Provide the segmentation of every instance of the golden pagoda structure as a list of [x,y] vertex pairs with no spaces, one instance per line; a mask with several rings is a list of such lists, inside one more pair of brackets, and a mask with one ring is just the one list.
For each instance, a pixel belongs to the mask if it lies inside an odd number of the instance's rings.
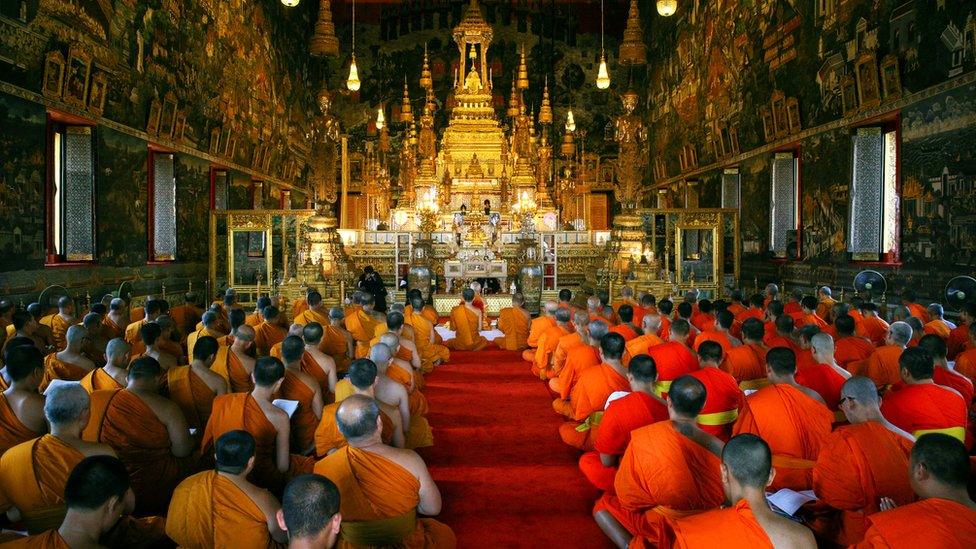
[[339,52],[339,41],[335,34],[335,27],[332,18],[330,0],[320,0],[320,8],[313,36],[310,42],[310,54],[313,56],[337,56]]

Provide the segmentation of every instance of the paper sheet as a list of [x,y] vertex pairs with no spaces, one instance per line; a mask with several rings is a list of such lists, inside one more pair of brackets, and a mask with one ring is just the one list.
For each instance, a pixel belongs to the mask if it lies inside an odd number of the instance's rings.
[[623,398],[631,393],[627,391],[615,391],[608,397],[605,403],[604,409],[606,410],[610,405],[614,401],[618,399]]
[[273,405],[286,412],[286,413],[290,419],[297,409],[299,402],[294,400],[278,399],[272,401]]
[[774,506],[792,516],[801,507],[806,503],[817,500],[818,499],[812,490],[798,492],[790,489],[784,488],[772,494],[767,494],[767,500]]
[[443,326],[436,326],[435,329],[444,341],[447,341],[456,337],[456,332],[450,330]]
[[489,341],[493,341],[496,339],[504,337],[504,333],[496,329],[480,331],[480,335],[484,337]]
[[49,384],[44,392],[45,396],[52,388],[64,385],[80,385],[80,381],[72,381],[57,379],[53,379]]

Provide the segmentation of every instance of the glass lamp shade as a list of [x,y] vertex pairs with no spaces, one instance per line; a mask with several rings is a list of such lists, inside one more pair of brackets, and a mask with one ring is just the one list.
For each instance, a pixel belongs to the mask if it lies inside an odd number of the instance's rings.
[[359,91],[361,84],[358,73],[358,69],[356,63],[355,57],[353,54],[351,61],[348,78],[346,83],[347,87],[350,91]]
[[567,118],[565,126],[566,130],[570,132],[575,132],[576,127],[575,119],[573,113],[570,109],[567,114]]
[[385,126],[385,117],[383,109],[379,108],[377,112],[376,124],[376,128],[380,130]]
[[659,15],[666,17],[673,15],[676,11],[677,7],[677,0],[657,0],[656,5]]
[[300,0],[281,0],[281,2],[284,6],[289,7],[293,7],[297,6],[300,2]]
[[598,89],[605,89],[609,88],[611,82],[607,66],[604,55],[601,52],[601,56],[596,83]]

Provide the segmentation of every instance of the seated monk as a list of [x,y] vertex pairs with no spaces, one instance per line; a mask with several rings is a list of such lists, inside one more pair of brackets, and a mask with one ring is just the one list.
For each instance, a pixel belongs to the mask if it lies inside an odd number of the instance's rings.
[[411,298],[411,312],[404,311],[404,321],[413,329],[415,337],[414,342],[421,360],[421,371],[428,374],[438,365],[450,359],[450,352],[447,347],[436,342],[436,331],[433,324],[422,314],[416,311],[422,310],[423,304],[423,297],[416,295]]
[[180,408],[175,403],[157,394],[163,373],[157,361],[150,357],[141,357],[132,362],[128,371],[128,384],[125,389],[97,391],[91,395],[91,420],[83,433],[83,439],[89,442],[100,442],[110,445],[126,465],[132,481],[132,488],[136,496],[136,515],[160,515],[165,513],[173,489],[195,465],[195,460],[189,459],[194,449],[194,442],[189,433],[189,428]]
[[144,324],[155,321],[162,313],[162,308],[163,304],[161,300],[149,298],[145,301],[144,314],[144,318],[132,322],[126,327],[125,334],[125,339],[133,349],[133,355],[137,356],[142,354],[144,350],[144,346],[140,336],[140,329]]
[[727,354],[735,347],[742,345],[741,341],[731,335],[729,331],[731,328],[734,318],[730,312],[726,310],[720,310],[715,313],[715,319],[712,327],[703,331],[695,340],[695,350],[697,351],[701,344],[706,341],[712,341],[718,343],[722,348],[723,356]]
[[633,537],[642,537],[649,546],[656,546],[666,541],[666,519],[696,513],[719,506],[724,499],[718,461],[724,444],[720,440],[700,430],[696,424],[696,419],[706,399],[705,388],[695,377],[683,376],[674,381],[668,397],[669,421],[663,421],[639,428],[631,433],[631,441],[623,455],[614,482],[615,494],[605,493],[594,506],[595,521],[618,547],[626,547]]
[[304,326],[311,322],[316,322],[323,326],[329,324],[329,311],[323,302],[320,293],[314,290],[308,292],[306,298],[308,307],[301,312],[295,314],[293,323]]
[[870,378],[856,376],[845,381],[841,393],[841,408],[850,424],[839,427],[825,439],[813,470],[813,488],[818,500],[805,515],[808,522],[820,538],[834,544],[846,546],[858,543],[863,539],[869,516],[879,512],[881,499],[888,498],[900,505],[911,503],[914,499],[908,475],[908,458],[915,438],[885,419],[880,410],[880,401],[876,388]]
[[293,322],[305,311],[309,308],[307,297],[309,293],[318,291],[316,287],[310,286],[305,289],[305,296],[296,300],[293,305],[291,310]]
[[536,318],[531,321],[529,332],[526,341],[528,348],[523,351],[522,356],[525,361],[533,363],[534,359],[535,350],[538,345],[538,341],[544,331],[556,324],[555,317],[555,313],[558,308],[558,304],[553,301],[546,301],[543,305],[543,312]]
[[655,388],[656,395],[663,397],[667,394],[671,381],[699,369],[698,361],[694,354],[686,345],[687,338],[689,334],[690,326],[685,319],[676,319],[670,325],[669,342],[649,348],[648,353],[658,366],[658,378]]
[[267,547],[288,542],[287,536],[280,527],[276,518],[281,506],[272,494],[248,481],[247,477],[254,468],[256,446],[254,437],[246,431],[235,430],[222,434],[215,443],[215,470],[201,472],[187,478],[176,487],[167,513],[166,534],[181,547]]
[[951,330],[947,343],[948,349],[948,358],[951,360],[956,360],[959,354],[974,347],[970,341],[970,328],[976,320],[976,303],[967,303],[962,306],[959,315],[960,322],[955,328]]
[[[332,357],[321,350],[321,344],[324,333],[321,325],[316,322],[311,322],[302,327],[300,340],[302,341],[304,352],[300,359],[301,370],[315,379],[324,402],[333,400],[337,378],[336,364]],[[282,343],[282,359],[284,360]],[[287,337],[297,337],[291,335]]]
[[12,316],[12,322],[8,327],[8,333],[5,334],[0,331],[0,357],[3,354],[11,341],[18,338],[29,339],[39,350],[44,348],[43,342],[40,338],[36,337],[36,333],[38,324],[30,313],[23,311],[15,311]]
[[109,341],[105,352],[106,362],[104,366],[91,371],[80,380],[81,386],[89,393],[99,390],[124,388],[127,384],[127,368],[131,360],[129,344],[123,338],[116,338]]
[[201,454],[205,456],[212,455],[216,439],[228,431],[245,430],[254,437],[256,444],[254,468],[247,479],[277,495],[290,478],[310,471],[314,461],[308,457],[290,454],[290,422],[287,413],[272,403],[284,379],[284,366],[280,360],[274,357],[262,357],[256,361],[252,374],[254,389],[249,393],[232,393],[215,398],[211,415],[201,442]]
[[819,303],[816,297],[807,295],[803,297],[800,302],[801,306],[801,312],[795,320],[796,327],[802,327],[808,325],[814,325],[823,330],[829,327],[829,323],[817,313]]
[[[335,402],[324,407],[321,420],[315,431],[315,450],[317,458],[321,459],[333,451],[346,445],[347,441],[339,430],[336,421],[335,414],[340,402]],[[348,384],[352,387],[353,393],[375,399],[378,371],[375,363],[368,359],[356,359],[351,363],[347,377],[341,383]],[[377,401],[380,407],[383,421],[382,438],[385,444],[391,444],[396,447],[404,448],[405,440],[402,423],[402,417],[398,408],[392,407],[382,402]]]
[[736,379],[719,368],[723,358],[721,345],[713,341],[706,341],[699,347],[698,354],[700,369],[688,374],[702,382],[706,389],[706,400],[697,420],[699,428],[725,442],[731,437],[733,426],[744,403],[744,396]]
[[248,325],[252,327],[257,327],[263,320],[262,313],[264,308],[273,305],[270,297],[266,295],[261,295],[256,302],[254,311],[246,315],[245,322]]
[[387,546],[454,548],[457,540],[449,527],[432,519],[418,519],[416,514],[435,515],[441,511],[441,496],[422,459],[413,451],[386,446],[381,440],[382,422],[377,402],[359,394],[343,400],[336,412],[336,421],[348,444],[316,463],[315,473],[328,478],[338,486],[341,500],[340,511],[342,516],[341,535],[343,547]]
[[143,344],[143,352],[139,356],[144,356],[153,358],[159,363],[164,372],[179,365],[177,359],[169,354],[161,350],[158,344],[161,340],[162,331],[158,322],[147,322],[142,325],[139,330],[141,340]]
[[254,329],[246,325],[237,328],[233,342],[229,347],[225,346],[220,347],[215,361],[212,366],[212,370],[226,380],[232,393],[247,393],[253,389],[253,378],[252,373],[255,366],[255,359],[250,356],[248,351],[254,345]]
[[634,314],[634,309],[632,305],[625,303],[620,305],[616,312],[619,319],[620,323],[611,328],[611,332],[621,334],[627,343],[642,334],[642,330],[633,324]]
[[214,398],[229,393],[229,388],[225,379],[211,370],[220,348],[215,338],[204,336],[198,339],[190,365],[177,367],[166,372],[169,398],[181,409],[190,429],[200,432],[206,425],[211,414]]
[[620,299],[611,303],[612,310],[619,316],[619,310],[622,305],[630,305],[635,316],[635,318],[639,318],[636,314],[641,305],[634,299],[634,290],[629,286],[623,286],[619,288],[620,295]]
[[838,364],[849,371],[854,371],[852,365],[868,359],[875,350],[874,345],[868,340],[855,334],[855,322],[851,316],[844,314],[836,317],[834,321],[834,327],[837,334],[835,345],[835,359]]
[[621,321],[614,310],[611,306],[608,292],[603,290],[599,290],[596,295],[599,302],[598,313],[603,319],[607,321],[610,326],[614,326]]
[[531,315],[524,307],[525,301],[524,297],[521,293],[517,293],[512,296],[512,306],[500,309],[497,323],[498,329],[503,332],[504,336],[499,342],[499,346],[503,349],[513,351],[523,350],[528,346],[527,341],[532,320]]
[[691,548],[723,547],[727,548],[786,547],[797,549],[813,549],[817,547],[814,537],[808,528],[774,513],[770,508],[765,496],[765,491],[772,481],[776,473],[772,466],[772,452],[764,440],[752,434],[741,434],[731,439],[722,450],[721,479],[726,501],[733,503],[730,507],[681,518],[669,519],[669,528],[674,547]]
[[918,438],[927,433],[938,432],[950,435],[964,442],[968,415],[967,404],[958,392],[950,388],[935,384],[932,378],[934,371],[934,364],[932,356],[926,349],[919,347],[904,349],[899,360],[900,374],[903,383],[885,394],[881,407],[883,415],[895,425]]
[[414,335],[411,327],[405,323],[405,318],[402,312],[400,304],[391,305],[391,311],[387,314],[386,331],[380,334],[370,342],[371,346],[380,341],[386,335],[396,335],[398,345],[394,350],[394,355],[397,360],[408,372],[412,369],[412,374],[415,379],[418,388],[423,388],[423,378],[421,369],[422,363],[419,351],[416,344],[413,340]]
[[976,322],[971,322],[968,329],[969,341],[970,348],[961,351],[956,357],[955,364],[955,370],[966,376],[976,384]]
[[[832,337],[825,333],[817,333],[810,338],[809,343],[812,357],[810,364],[798,366],[795,378],[798,383],[817,392],[824,400],[828,408],[835,413],[839,410],[841,387],[851,374],[837,364],[834,358],[834,343]],[[804,330],[814,327],[805,325]]]
[[927,309],[930,319],[923,327],[924,333],[936,335],[945,341],[947,341],[952,330],[956,328],[955,324],[944,319],[944,310],[942,304],[938,303],[931,303]]
[[57,344],[54,338],[50,325],[41,322],[44,317],[45,309],[37,302],[32,302],[27,306],[27,311],[32,317],[36,325],[32,337],[44,354],[58,351]]
[[345,327],[351,334],[356,342],[355,357],[360,358],[366,357],[369,351],[369,342],[373,339],[378,320],[373,315],[373,308],[375,304],[375,298],[367,292],[362,292],[357,308],[352,310],[345,318]]
[[772,492],[786,487],[798,491],[811,489],[812,485],[812,469],[820,451],[823,441],[830,432],[834,414],[828,410],[821,396],[814,391],[798,384],[794,378],[796,371],[796,360],[793,352],[785,348],[775,348],[766,353],[767,376],[771,384],[748,396],[733,429],[733,434],[748,433],[756,434],[771,443],[776,476],[771,486]]
[[321,386],[315,377],[303,371],[304,356],[306,352],[306,346],[303,340],[296,336],[288,336],[282,343],[282,360],[285,366],[284,378],[277,394],[279,399],[298,401],[298,408],[290,415],[291,449],[296,454],[309,454],[314,448],[315,430],[321,420],[324,402]]
[[739,313],[733,313],[735,316],[732,329],[729,331],[736,337],[742,338],[741,328],[745,321],[751,318],[756,319],[762,322],[765,316],[764,307],[764,299],[762,294],[755,294],[749,297],[749,307]]
[[[105,359],[104,355],[107,344],[110,338],[107,335],[109,331],[102,323],[102,315],[97,312],[91,312],[85,315],[81,324],[86,330],[88,336],[84,342],[82,354],[91,360],[95,365],[100,367],[105,364]],[[98,303],[93,305],[101,310],[104,307]]]
[[[119,522],[121,517],[132,507],[134,498],[125,466],[118,458],[107,455],[95,455],[83,459],[72,470],[64,486],[64,499],[66,507],[64,518],[59,527],[40,534],[17,539],[3,544],[8,548],[65,548],[102,547],[99,540],[106,541],[106,536]],[[145,536],[137,542],[151,544],[150,536]],[[126,547],[131,545],[122,543],[114,546]]]
[[558,393],[560,400],[568,401],[580,377],[585,369],[601,364],[600,351],[600,343],[602,339],[609,331],[609,327],[604,320],[588,320],[585,326],[585,343],[570,348],[567,352],[567,357],[564,367],[558,372],[558,376],[549,380],[549,387],[553,392]]
[[625,343],[621,335],[614,333],[607,333],[600,341],[600,355],[602,363],[582,371],[577,382],[572,389],[569,400],[556,399],[553,403],[554,410],[570,420],[559,427],[560,438],[567,444],[576,448],[588,451],[593,449],[592,445],[608,398],[615,391],[627,391],[630,386],[627,376],[627,371],[623,366],[621,361]]
[[40,351],[35,347],[27,345],[20,345],[7,349],[5,369],[9,378],[9,385],[0,395],[0,454],[23,442],[33,439],[47,431],[44,413],[45,397],[37,392],[44,370]]
[[877,305],[866,300],[859,305],[859,311],[863,318],[857,325],[856,333],[868,339],[876,346],[880,346],[885,344],[889,328],[889,324],[878,316],[878,309]]
[[65,350],[67,343],[66,333],[69,327],[76,325],[79,320],[74,317],[75,305],[73,299],[67,296],[61,296],[58,301],[58,312],[52,315],[46,323],[51,330],[53,336],[57,351]]
[[482,321],[481,311],[472,306],[472,302],[475,292],[468,287],[462,291],[463,303],[456,306],[452,309],[450,314],[452,326],[456,333],[455,338],[444,343],[451,349],[456,350],[478,351],[484,348],[488,343],[487,339],[480,335],[480,328]]
[[885,345],[878,347],[870,356],[863,372],[856,371],[852,373],[869,377],[874,380],[879,389],[885,390],[900,381],[899,373],[900,369],[899,358],[912,338],[913,332],[911,326],[904,322],[895,322],[890,326],[885,339]]
[[768,384],[765,366],[765,355],[768,350],[763,343],[764,329],[763,322],[755,318],[749,318],[744,321],[741,328],[743,340],[743,345],[733,348],[725,355],[721,368],[738,380],[741,390],[755,390]]
[[713,328],[715,319],[714,310],[714,305],[709,299],[701,299],[698,303],[698,310],[689,318],[689,322],[700,332],[704,332]]
[[954,389],[961,395],[968,408],[974,400],[974,387],[972,382],[969,378],[955,370],[954,365],[948,362],[947,357],[948,348],[946,342],[935,335],[927,334],[921,338],[918,346],[928,351],[933,356],[934,369],[932,379],[936,384]]
[[584,311],[577,311],[573,313],[573,321],[569,326],[572,331],[569,333],[560,337],[555,349],[552,354],[551,364],[547,370],[543,372],[547,379],[551,380],[560,376],[561,372],[565,367],[569,351],[574,347],[588,343],[587,331],[590,320],[588,314]]
[[628,364],[631,357],[643,354],[648,354],[650,348],[665,343],[658,335],[660,331],[662,317],[656,313],[650,313],[642,316],[642,334],[626,343],[624,358],[624,365]]
[[533,357],[533,364],[531,368],[533,375],[538,376],[544,381],[550,378],[550,374],[555,374],[552,362],[553,356],[561,338],[574,333],[570,326],[571,314],[569,310],[562,308],[558,308],[554,316],[556,324],[546,329],[539,338],[537,347]]
[[788,315],[785,314],[778,317],[775,322],[775,334],[771,337],[764,338],[764,343],[769,349],[778,348],[787,348],[793,351],[797,355],[801,354],[802,349],[794,338],[794,334],[795,328],[794,319]]
[[896,502],[883,497],[880,506],[882,512],[871,515],[867,520],[869,527],[859,548],[968,547],[976,539],[976,504],[967,492],[967,483],[970,473],[970,460],[963,443],[947,435],[932,433],[920,437],[911,450],[908,472],[911,484],[920,501],[896,507]]
[[426,397],[419,391],[423,384],[423,377],[418,368],[414,368],[413,364],[402,358],[404,349],[401,344],[402,340],[394,332],[387,332],[381,336],[376,343],[383,343],[394,352],[386,371],[386,376],[404,386],[408,393],[411,413],[425,415],[429,409]]
[[206,336],[212,337],[220,343],[227,334],[216,329],[217,323],[217,314],[212,311],[207,311],[202,314],[201,327],[187,336],[187,349],[189,358],[193,356],[193,347],[198,338]]
[[87,332],[83,326],[75,325],[69,327],[65,335],[66,346],[62,351],[49,354],[44,360],[44,375],[40,387],[42,392],[54,378],[68,381],[79,381],[95,368],[95,364],[83,355],[83,347]]
[[126,329],[128,325],[128,314],[126,302],[120,298],[113,298],[110,303],[108,313],[104,316],[102,321],[111,333],[111,338],[124,338]]
[[[51,427],[51,433],[23,443],[5,452],[0,460],[0,501],[16,509],[31,536],[59,527],[65,516],[65,487],[72,470],[86,457],[101,455],[115,457],[115,453],[109,445],[86,442],[81,439],[81,434],[90,417],[90,396],[77,385],[61,385],[49,389],[44,414]],[[126,515],[134,509],[134,498],[129,498],[125,514],[104,541],[117,541],[119,546],[131,546],[135,544],[148,544],[165,539],[164,520],[158,517],[136,519]]]
[[594,450],[583,454],[579,461],[579,467],[586,478],[601,491],[614,492],[613,484],[619,461],[630,441],[631,432],[641,427],[669,419],[667,404],[652,392],[657,375],[656,366],[652,358],[645,354],[634,356],[627,368],[631,392],[626,395],[611,401],[606,407],[593,442]]
[[355,341],[350,333],[343,326],[344,316],[341,308],[335,306],[329,310],[328,319],[330,323],[323,325],[323,335],[318,348],[333,359],[337,373],[344,373],[355,356]]
[[[764,326],[764,335],[763,344],[769,347],[771,340],[777,336],[777,331],[776,322],[781,316],[786,316],[782,302],[778,301],[771,301],[765,309],[765,314],[763,318]],[[789,331],[792,332],[792,327]]]
[[305,474],[292,479],[286,486],[282,500],[282,507],[277,514],[277,521],[281,529],[285,531],[290,541],[290,546],[297,548],[317,548],[330,549],[335,546],[341,529],[342,516],[340,512],[340,494],[337,486],[326,477],[315,474]]
[[[168,361],[167,357],[171,357],[175,361],[175,365],[182,365],[188,363],[184,354],[183,348],[180,342],[180,335],[176,327],[175,321],[169,315],[165,314],[157,318],[156,322],[159,327],[161,332],[156,342],[156,345],[161,354],[167,355],[163,359]],[[155,358],[155,354],[145,353]]]
[[[378,401],[389,406],[393,409],[399,410],[405,437],[405,447],[411,449],[433,445],[433,435],[429,424],[424,415],[427,411],[428,405],[425,397],[417,391],[410,393],[403,383],[397,381],[390,377],[388,373],[393,359],[391,348],[386,342],[380,342],[371,348],[369,357],[377,367],[378,375],[375,394]],[[336,400],[341,400],[337,391]]]
[[268,356],[270,352],[270,348],[284,339],[287,331],[280,326],[280,320],[281,314],[278,308],[272,305],[269,305],[262,310],[261,316],[262,320],[254,327],[255,335],[254,341],[256,350],[259,356]]
[[184,294],[184,301],[182,304],[172,308],[169,313],[182,336],[185,343],[186,335],[195,331],[195,326],[204,311],[196,293],[192,291],[189,291]]

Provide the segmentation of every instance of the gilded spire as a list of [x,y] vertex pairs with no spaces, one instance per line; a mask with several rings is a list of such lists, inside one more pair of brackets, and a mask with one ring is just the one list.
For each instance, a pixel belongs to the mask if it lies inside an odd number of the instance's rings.
[[522,45],[519,66],[518,71],[517,88],[521,91],[529,88],[528,74],[526,60],[524,45]]
[[546,76],[542,101],[540,108],[538,120],[540,124],[551,124],[553,121],[553,113],[550,101],[547,78]]
[[640,17],[637,0],[631,0],[628,19],[619,51],[619,61],[621,64],[638,65],[646,64],[646,49],[643,39],[643,34],[640,22]]
[[427,46],[425,43],[424,52],[423,64],[419,83],[422,88],[427,89],[432,89],[432,76],[429,64],[429,60]]
[[410,101],[407,80],[405,75],[404,79],[403,96],[400,115],[400,122],[405,123],[413,122],[414,118]]
[[518,95],[516,88],[516,83],[517,82],[513,81],[508,106],[506,113],[509,117],[516,117],[519,113],[519,109],[520,103]]
[[330,0],[320,0],[319,12],[313,36],[310,42],[310,54],[313,56],[337,56],[339,52],[339,42],[335,34],[335,27],[332,20]]

